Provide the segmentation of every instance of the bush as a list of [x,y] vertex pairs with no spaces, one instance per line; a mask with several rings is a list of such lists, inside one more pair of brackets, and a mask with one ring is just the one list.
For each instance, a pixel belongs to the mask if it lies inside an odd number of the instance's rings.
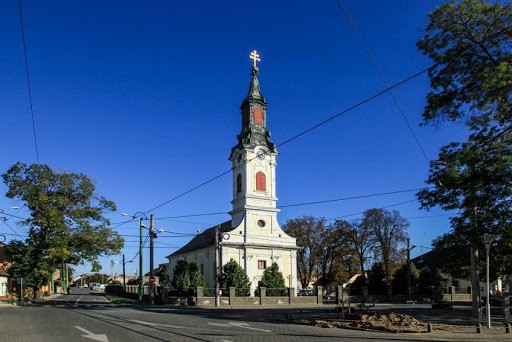
[[200,287],[205,288],[204,278],[202,274],[200,273],[198,264],[194,261],[188,262],[184,260],[179,260],[175,266],[174,271],[173,286],[180,291],[182,295],[187,295],[189,296],[194,294],[196,287]]
[[14,304],[17,300],[17,295],[14,293],[8,293],[7,296],[7,302],[10,304]]
[[23,296],[22,300],[25,301],[29,301],[34,298],[34,292],[33,288],[29,288],[31,287],[24,289]]
[[238,264],[233,258],[229,262],[224,265],[222,273],[220,277],[220,286],[225,296],[229,295],[229,287],[235,287],[235,296],[250,296],[250,289],[251,283],[248,278],[245,272]]
[[125,293],[123,286],[115,284],[110,284],[112,285],[107,285],[105,288],[105,293],[115,295],[124,295]]
[[279,266],[274,262],[271,266],[265,269],[262,279],[258,283],[258,290],[257,288],[254,295],[259,296],[259,287],[265,287],[267,288],[266,292],[267,296],[287,296],[287,289],[285,285],[285,281],[281,271],[279,271]]

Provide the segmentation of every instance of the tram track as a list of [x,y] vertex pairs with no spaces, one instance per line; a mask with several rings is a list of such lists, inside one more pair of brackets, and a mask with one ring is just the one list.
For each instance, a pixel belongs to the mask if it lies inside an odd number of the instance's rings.
[[[207,342],[218,341],[218,336],[230,336],[224,332],[221,334],[212,333],[213,328],[209,327],[202,328],[193,326],[141,321],[136,319],[126,318],[115,315],[111,315],[91,310],[65,309],[76,314],[80,315],[129,331],[144,337],[145,338],[151,338],[157,341],[198,341]],[[217,338],[209,339],[206,337],[175,331],[178,329],[197,329],[199,335],[215,335]]]

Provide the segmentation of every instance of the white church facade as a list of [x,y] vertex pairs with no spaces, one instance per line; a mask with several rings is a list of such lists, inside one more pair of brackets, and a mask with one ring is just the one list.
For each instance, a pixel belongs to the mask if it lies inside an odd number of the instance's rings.
[[[196,261],[199,265],[208,288],[214,288],[215,284],[216,264],[220,269],[232,258],[244,269],[251,283],[251,294],[253,294],[265,269],[275,262],[283,274],[287,287],[297,288],[297,273],[296,254],[298,249],[295,238],[289,236],[281,229],[277,220],[277,213],[281,210],[277,209],[276,182],[276,158],[278,154],[275,144],[270,140],[270,133],[267,129],[267,103],[260,90],[256,61],[259,57],[254,51],[250,57],[255,59],[248,93],[241,106],[241,132],[237,136],[238,142],[231,150],[229,159],[232,164],[232,184],[233,190],[232,209],[229,213],[232,219],[210,228],[195,237],[187,244],[167,257],[169,261],[169,275],[172,282],[174,268],[178,260]],[[216,244],[218,242],[219,262],[215,260]]]

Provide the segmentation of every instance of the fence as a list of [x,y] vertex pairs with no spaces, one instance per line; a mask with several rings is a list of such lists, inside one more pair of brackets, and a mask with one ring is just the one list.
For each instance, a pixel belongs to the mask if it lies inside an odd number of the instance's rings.
[[[292,288],[286,289],[288,295],[284,296],[271,296],[266,294],[278,289],[268,289],[264,287],[259,287],[259,296],[249,297],[236,297],[236,289],[233,287],[229,287],[229,296],[222,296],[219,298],[221,306],[250,306],[273,305],[313,304],[314,305],[322,304],[323,297],[322,295],[323,291],[321,287],[318,287],[318,293],[321,295],[307,296],[297,296],[296,289]],[[215,297],[207,296],[209,297],[204,296],[203,288],[199,287],[196,290],[196,295],[194,298],[194,304],[202,306],[215,306]]]
[[[298,295],[295,288],[279,289],[286,291],[286,295],[273,296],[277,289],[261,288],[257,291],[255,296],[237,296],[237,289],[232,287],[227,291],[222,292],[219,297],[220,306],[243,307],[270,305],[274,306],[299,305],[335,305],[341,303],[342,299],[346,303],[405,303],[407,300],[407,295],[351,295],[346,289],[342,292],[342,286],[326,288],[319,286],[314,289],[306,291],[299,291],[302,295]],[[211,288],[206,288],[198,287],[191,291],[195,294],[188,296],[181,296],[169,294],[167,289],[163,287],[163,295],[162,302],[167,304],[178,305],[215,306],[215,290]],[[459,294],[453,291],[449,294],[445,294],[443,300],[452,301],[471,301],[470,294]],[[131,290],[127,285],[127,292],[138,293],[138,288],[135,284]],[[145,286],[144,294],[149,295],[149,289]],[[416,295],[413,299],[424,299],[420,295]],[[429,295],[424,298],[430,300]]]

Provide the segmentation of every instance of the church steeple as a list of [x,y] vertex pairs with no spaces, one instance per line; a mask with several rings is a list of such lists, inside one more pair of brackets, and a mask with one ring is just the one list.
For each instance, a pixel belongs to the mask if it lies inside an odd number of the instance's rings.
[[232,150],[232,155],[237,149],[248,148],[253,149],[258,146],[263,146],[270,152],[277,152],[274,143],[270,141],[270,132],[266,129],[267,119],[267,108],[268,104],[261,92],[259,80],[257,76],[259,72],[256,62],[260,61],[259,56],[254,50],[249,57],[255,61],[251,71],[252,75],[247,95],[240,106],[242,118],[241,132],[237,135],[238,143]]
[[250,224],[267,224],[264,222],[278,222],[274,215],[280,210],[276,208],[276,198],[275,176],[276,158],[278,154],[275,144],[270,139],[270,133],[267,128],[267,103],[261,92],[256,63],[259,59],[259,55],[254,50],[249,57],[254,60],[248,92],[240,107],[242,118],[241,130],[237,137],[238,142],[231,150],[230,160],[233,164],[233,209],[230,213],[233,221],[237,224],[245,217],[251,216],[251,220],[257,217],[259,218]]

